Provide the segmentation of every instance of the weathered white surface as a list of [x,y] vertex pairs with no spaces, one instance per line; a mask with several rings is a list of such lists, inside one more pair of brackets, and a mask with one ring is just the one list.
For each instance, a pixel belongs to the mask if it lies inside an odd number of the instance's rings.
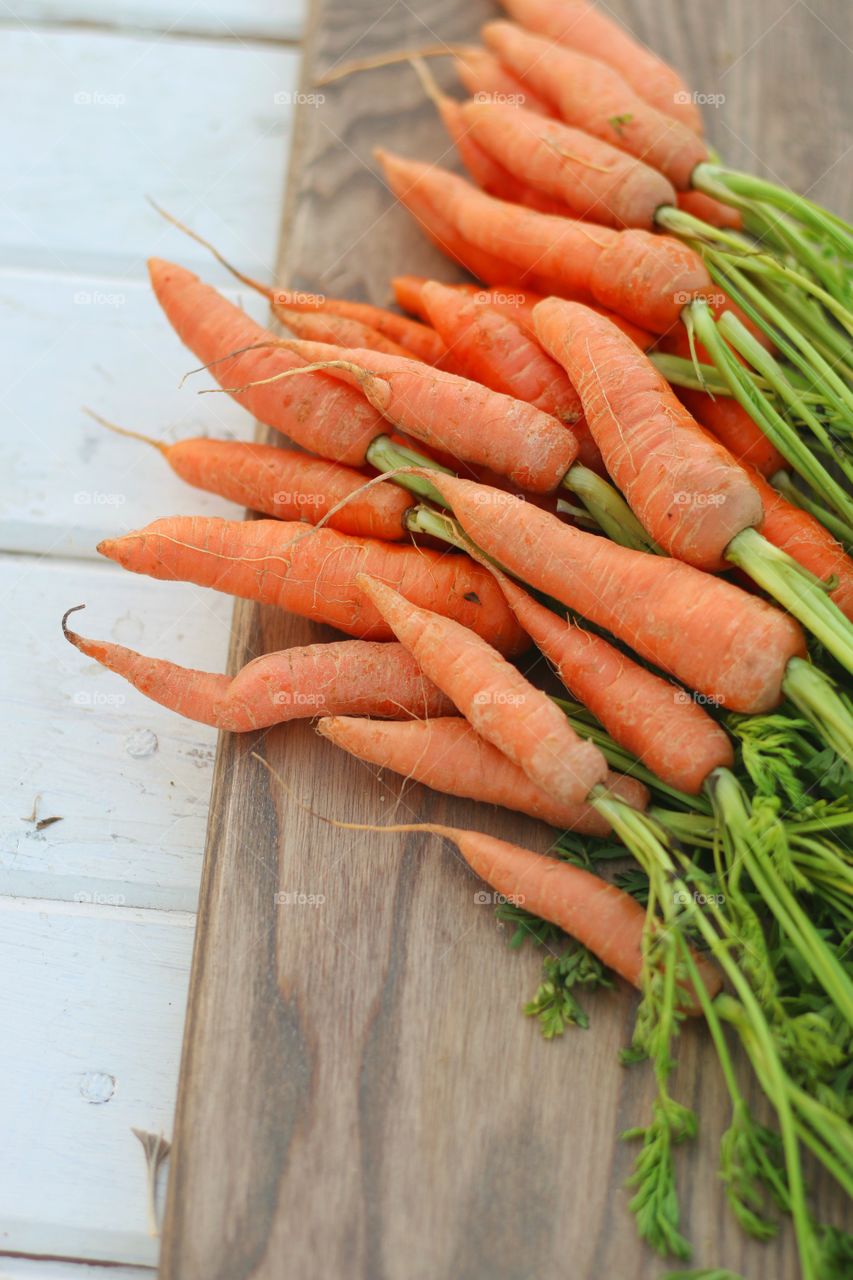
[[[194,911],[203,849],[216,736],[214,730],[190,722],[154,704],[121,679],[74,649],[61,635],[60,618],[67,607],[84,602],[88,608],[71,621],[82,634],[121,642],[140,651],[204,669],[223,669],[232,603],[228,597],[185,584],[159,582],[125,573],[115,567],[7,556],[0,559],[0,599],[3,603],[5,665],[0,718],[15,731],[0,735],[0,893]],[[30,819],[38,796],[37,819],[60,815],[63,820],[39,831]]]
[[129,1266],[112,1266],[106,1276],[102,1266],[90,1266],[84,1263],[21,1257],[6,1256],[0,1258],[0,1280],[155,1280],[154,1271],[148,1268]]
[[223,253],[252,273],[267,275],[274,260],[291,125],[298,59],[296,51],[266,44],[138,37],[96,32],[32,31],[12,27],[0,42],[0,119],[9,122],[3,130],[3,177],[0,186],[0,263],[49,271],[103,274],[141,279],[147,255],[176,256],[187,264],[206,261],[204,252],[162,221],[145,202],[146,193],[216,242]]
[[285,39],[296,39],[301,32],[303,6],[300,0],[184,0],[183,4],[171,0],[5,0],[3,11],[24,22],[88,22],[153,30],[221,36],[235,35]]
[[147,1232],[144,1156],[131,1127],[170,1134],[194,917],[184,913],[150,913],[128,909],[23,899],[0,899],[0,969],[14,980],[4,980],[4,1052],[0,1057],[0,1119],[6,1151],[15,1155],[0,1162],[0,1240],[6,1249],[150,1264],[156,1262],[157,1242]]
[[[226,395],[197,395],[199,389],[216,385],[208,374],[195,375],[179,390],[179,381],[197,362],[173,334],[146,282],[0,271],[0,396],[6,427],[0,438],[0,549],[94,558],[97,541],[109,534],[138,527],[160,516],[180,512],[240,517],[234,505],[190,487],[173,474],[158,450],[110,433],[80,411],[83,404],[121,425],[161,438],[174,439],[197,435],[250,438],[253,428],[251,418]],[[245,290],[230,295],[261,321],[267,310],[263,299]]]

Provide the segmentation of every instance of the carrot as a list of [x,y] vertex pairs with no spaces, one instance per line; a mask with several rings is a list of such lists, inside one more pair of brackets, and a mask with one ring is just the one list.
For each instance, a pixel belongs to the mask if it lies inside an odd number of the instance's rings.
[[165,660],[149,658],[117,644],[84,638],[66,627],[71,609],[63,619],[63,634],[79,651],[119,675],[152,700],[192,720],[232,732],[247,732],[291,720],[343,714],[396,717],[407,715],[433,717],[451,713],[449,700],[427,680],[403,645],[355,640],[321,643],[264,655],[248,663],[235,677],[184,668]]
[[412,354],[407,348],[387,337],[379,330],[361,321],[324,310],[311,311],[294,309],[274,303],[272,309],[275,316],[282,324],[298,337],[310,340],[334,343],[341,345],[363,347],[391,354],[408,356]]
[[712,571],[726,566],[725,551],[737,533],[760,524],[764,513],[758,491],[745,471],[720,444],[704,433],[654,366],[618,330],[589,309],[575,303],[549,299],[538,305],[535,312],[537,332],[545,349],[563,366],[579,393],[589,425],[610,474],[648,533],[669,553],[697,567]]
[[220,495],[247,508],[285,521],[323,522],[345,533],[398,542],[408,535],[403,518],[412,500],[396,486],[385,482],[368,484],[366,476],[357,470],[286,449],[248,442],[224,441],[199,436],[169,444],[117,426],[93,414],[96,420],[116,432],[156,447],[179,477],[197,488]]
[[689,129],[699,134],[703,132],[701,115],[687,85],[678,72],[641,43],[599,8],[583,0],[500,0],[510,17],[531,32],[536,32],[559,44],[599,60],[616,70],[641,98],[664,114],[680,121]]
[[695,419],[737,458],[746,463],[768,478],[787,467],[786,460],[770,441],[753,419],[735,399],[727,396],[713,397],[704,392],[679,387],[677,391],[678,397]]
[[[603,837],[613,828],[590,804],[568,805],[556,801],[492,744],[480,737],[465,719],[452,715],[406,722],[391,720],[380,723],[361,718],[336,715],[322,718],[316,726],[319,733],[360,760],[391,771],[443,793],[497,805],[532,816],[562,830],[574,830],[587,835]],[[612,793],[636,809],[644,810],[649,802],[646,788],[632,778],[610,772],[605,784]]]
[[371,304],[283,290],[275,288],[263,290],[270,298],[273,310],[286,309],[291,311],[318,312],[354,322],[374,330],[426,363],[439,364],[446,353],[437,336],[426,327],[408,318]]
[[441,473],[432,479],[469,538],[518,579],[545,593],[629,645],[641,657],[722,706],[746,713],[760,713],[779,705],[788,659],[805,654],[805,639],[798,624],[788,615],[730,583],[675,560],[633,551],[565,524],[549,514],[498,491]]
[[558,287],[549,291],[577,298],[591,292],[595,301],[653,332],[665,332],[679,317],[683,306],[693,297],[710,288],[710,279],[700,258],[684,244],[671,238],[634,229],[622,231],[544,214],[495,199],[441,168],[404,160],[385,152],[377,152],[390,186],[408,208],[416,204],[416,192],[427,211],[441,208],[441,219],[460,237],[494,259],[510,262],[522,273],[519,282],[537,288],[533,275],[550,277]]
[[222,386],[246,384],[246,390],[234,398],[263,423],[287,435],[300,446],[351,466],[363,466],[370,442],[384,430],[384,420],[357,391],[322,373],[269,385],[247,386],[279,372],[306,364],[293,350],[269,346],[224,359],[230,353],[274,339],[273,335],[188,270],[154,258],[148,264],[153,291],[179,338],[205,365],[213,364],[212,371]]
[[373,407],[402,430],[471,463],[487,466],[506,475],[521,487],[542,493],[557,488],[577,455],[577,440],[556,420],[535,407],[448,372],[426,367],[422,363],[366,350],[338,348],[324,344],[283,340],[300,358],[312,362],[304,368],[320,368],[359,388]]
[[201,517],[173,517],[158,520],[141,530],[100,542],[97,551],[132,571],[160,579],[186,581],[281,608],[319,622],[325,622],[361,639],[391,639],[391,630],[355,585],[355,575],[363,570],[394,584],[413,604],[439,608],[490,641],[503,652],[516,653],[524,649],[526,640],[490,574],[465,556],[451,556],[424,549],[347,536],[327,528],[307,529],[305,524],[263,520],[243,522]]
[[473,48],[462,57],[455,59],[454,68],[462,84],[471,96],[490,96],[499,101],[508,101],[516,105],[523,105],[528,110],[544,116],[553,116],[557,113],[554,108],[511,73],[486,49]]
[[564,715],[547,695],[533,686],[486,641],[452,619],[414,605],[391,587],[361,572],[356,582],[398,638],[408,648],[427,677],[448,695],[476,731],[522,769],[528,777],[561,804],[578,805],[607,777],[607,763],[598,748],[577,736]]
[[[507,174],[510,182],[559,202],[567,216],[584,219],[615,228],[636,227],[655,230],[655,213],[661,206],[676,204],[676,191],[661,173],[615,147],[583,131],[513,106],[487,101],[469,101],[457,106],[459,131]],[[512,199],[512,195],[492,191],[503,198]],[[473,173],[479,185],[488,187]],[[530,200],[519,201],[537,207]]]
[[677,192],[677,208],[717,228],[738,230],[742,228],[742,217],[738,210],[699,190]]
[[508,21],[489,22],[481,29],[484,42],[504,65],[535,91],[556,104],[561,120],[632,154],[662,172],[678,190],[688,189],[694,169],[709,158],[708,149],[696,132],[643,100],[618,72],[597,59],[539,37]]
[[688,693],[634,662],[605,639],[555,615],[500,572],[492,570],[520,624],[551,663],[572,695],[592,712],[614,740],[627,749],[663,781],[687,794],[698,794],[712,769],[732,766],[734,758],[729,736]]

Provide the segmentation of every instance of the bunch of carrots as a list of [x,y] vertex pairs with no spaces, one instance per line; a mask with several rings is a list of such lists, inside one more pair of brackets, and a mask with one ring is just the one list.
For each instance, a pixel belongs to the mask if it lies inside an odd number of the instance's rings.
[[[471,178],[378,152],[386,183],[431,239],[476,279],[463,286],[409,276],[391,282],[400,310],[278,289],[229,270],[268,298],[279,331],[264,328],[186,269],[152,259],[151,285],[177,336],[235,401],[298,448],[197,438],[169,444],[102,420],[106,427],[150,444],[187,484],[222,495],[262,516],[245,522],[176,515],[99,544],[99,552],[133,572],[203,585],[332,625],[347,638],[259,656],[234,676],[191,670],[78,634],[62,619],[68,641],[167,708],[230,732],[254,732],[296,717],[314,718],[323,737],[358,758],[440,791],[527,813],[556,829],[550,857],[474,832],[417,823],[384,831],[426,830],[453,843],[476,874],[509,900],[516,944],[547,945],[542,985],[528,1008],[549,1037],[587,1019],[573,988],[609,984],[611,970],[642,992],[629,1059],[649,1059],[659,1087],[632,1178],[638,1231],[660,1253],[689,1258],[674,1186],[676,1147],[694,1133],[697,1119],[669,1090],[679,1026],[687,1016],[703,1017],[732,1102],[719,1165],[730,1207],[746,1232],[765,1240],[791,1215],[805,1280],[847,1275],[853,1240],[815,1222],[806,1191],[803,1158],[815,1158],[847,1192],[853,1192],[850,1073],[853,1018],[853,868],[843,837],[853,822],[853,707],[846,693],[853,664],[853,500],[851,494],[850,227],[800,196],[722,167],[708,152],[692,97],[677,74],[584,0],[503,0],[511,20],[487,24],[482,47],[454,51],[467,102],[440,91],[418,51],[407,51]],[[739,1043],[776,1117],[773,1130],[754,1119],[732,1066],[733,1043]],[[535,645],[565,686],[566,698],[549,696],[523,675],[516,660]]]

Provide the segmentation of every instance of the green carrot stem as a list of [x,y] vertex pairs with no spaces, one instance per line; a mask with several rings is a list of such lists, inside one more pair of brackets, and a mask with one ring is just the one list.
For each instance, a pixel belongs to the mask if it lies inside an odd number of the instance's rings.
[[810,663],[798,658],[793,658],[788,661],[782,684],[783,693],[791,700],[804,717],[816,727],[823,740],[853,769],[853,714],[849,704],[828,676]]
[[851,373],[849,339],[828,321],[817,304],[798,295],[796,291],[771,281],[764,281],[763,293],[782,313],[795,322],[801,331],[806,334],[822,356],[841,377],[849,377]]
[[770,482],[792,505],[798,506],[812,515],[842,542],[847,545],[853,543],[853,526],[803,492],[793,481],[791,476],[784,470],[771,475]]
[[419,496],[443,505],[443,500],[438,490],[422,477],[410,474],[405,469],[413,467],[436,470],[448,474],[454,474],[449,470],[413,450],[398,444],[385,435],[380,435],[372,441],[366,452],[366,460],[381,473],[396,472],[390,478],[400,486]]
[[610,484],[585,466],[575,462],[563,479],[562,486],[578,496],[604,533],[613,541],[621,545],[635,550],[663,554],[644,529],[621,494]]
[[836,300],[845,305],[849,302],[850,290],[838,263],[831,261],[818,250],[794,224],[769,207],[752,204],[744,219],[744,225],[757,240],[783,254],[790,254],[818,280]]
[[[702,391],[715,396],[731,396],[732,392],[728,382],[715,366],[696,363],[686,358],[655,351],[648,355],[651,362],[671,385]],[[756,378],[756,385],[760,385]]]

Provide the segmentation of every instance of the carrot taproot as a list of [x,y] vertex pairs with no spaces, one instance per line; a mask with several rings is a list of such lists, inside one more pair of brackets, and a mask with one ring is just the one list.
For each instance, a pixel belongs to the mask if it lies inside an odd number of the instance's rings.
[[[448,715],[410,721],[388,720],[381,722],[332,713],[317,722],[317,732],[362,761],[410,778],[442,793],[500,806],[535,817],[561,830],[574,830],[587,835],[604,837],[612,830],[606,819],[590,804],[568,805],[556,801],[496,747],[479,735],[463,717]],[[610,772],[604,784],[611,793],[638,810],[645,810],[649,798],[647,788],[630,777]]]
[[[487,101],[472,100],[457,105],[457,130],[508,176],[509,184],[514,183],[522,190],[537,192],[560,205],[567,216],[591,221],[616,228],[633,227],[655,230],[655,213],[662,206],[676,203],[676,193],[671,183],[655,169],[609,143],[559,121],[547,119],[518,107]],[[496,190],[491,193],[510,200],[514,196]],[[490,189],[473,173],[478,184]],[[536,208],[531,200],[519,200]]]
[[702,391],[680,387],[675,389],[678,397],[696,420],[729,450],[732,455],[760,472],[766,479],[778,472],[787,468],[787,462],[754,420],[734,398],[729,396],[714,397]]
[[760,525],[764,513],[757,490],[743,467],[722,446],[701,429],[651,362],[617,329],[588,308],[568,301],[548,299],[535,309],[536,330],[543,347],[561,364],[579,393],[591,431],[611,475],[645,529],[669,553],[699,568],[716,571],[726,565],[725,552],[740,531]]
[[481,637],[454,620],[417,606],[385,583],[360,572],[356,584],[416,660],[428,678],[447,694],[476,731],[522,769],[527,776],[556,800],[569,805],[579,805],[607,775],[607,764],[599,749],[576,734],[559,708]]
[[391,354],[410,356],[412,352],[374,327],[354,318],[337,314],[327,310],[301,310],[273,303],[272,310],[277,319],[288,329],[297,336],[305,339],[373,349]]
[[642,99],[664,114],[678,120],[695,133],[703,133],[702,119],[693,95],[679,73],[599,8],[585,0],[500,0],[510,17],[525,29],[605,63],[617,71]]
[[455,457],[499,471],[523,488],[545,493],[557,488],[578,454],[577,441],[556,419],[529,404],[494,391],[481,384],[412,360],[359,349],[348,349],[297,340],[280,340],[309,363],[302,367],[322,369],[357,387],[383,416],[407,433],[445,450]]
[[283,370],[301,367],[306,363],[292,350],[270,346],[248,351],[253,344],[276,341],[272,334],[188,270],[158,259],[149,261],[150,278],[157,299],[181,341],[211,370],[222,386],[246,384],[247,390],[234,398],[255,417],[311,451],[351,466],[363,466],[370,442],[385,429],[383,418],[358,392],[324,373],[267,385],[248,386]]
[[555,108],[511,73],[486,49],[475,47],[465,53],[464,57],[456,57],[453,65],[460,82],[471,96],[491,97],[497,100],[525,106],[529,110],[544,116],[556,116]]
[[573,527],[534,507],[499,491],[438,472],[432,479],[469,539],[518,579],[551,597],[629,645],[639,656],[720,705],[739,712],[758,713],[775,708],[782,698],[781,686],[789,659],[806,654],[803,632],[793,618],[754,595],[680,561],[634,551]]
[[79,651],[125,679],[148,698],[189,719],[231,732],[247,732],[296,719],[344,715],[400,718],[405,715],[431,717],[452,714],[452,703],[423,674],[405,647],[395,642],[351,640],[313,644],[263,655],[245,665],[234,677],[182,667],[166,660],[150,658],[116,643],[88,639],[70,630],[66,621],[73,608],[63,617],[63,633]]
[[487,22],[481,32],[485,44],[504,65],[535,91],[556,104],[561,120],[632,154],[662,172],[678,190],[688,189],[694,169],[709,158],[708,148],[696,132],[643,100],[618,72],[597,59],[540,37],[508,21]]
[[97,551],[131,571],[164,580],[186,581],[288,610],[363,639],[391,639],[391,631],[378,612],[355,586],[355,575],[363,570],[394,584],[411,603],[442,609],[504,652],[515,653],[524,649],[526,639],[490,574],[465,556],[449,556],[425,549],[348,536],[328,528],[306,528],[305,524],[263,520],[244,522],[216,518],[179,516],[157,520],[140,530],[102,541]]
[[[672,238],[635,229],[621,231],[525,209],[490,196],[450,172],[378,151],[377,155],[389,184],[407,208],[416,205],[416,192],[430,211],[441,210],[439,217],[465,242],[488,254],[490,259],[512,263],[522,278],[508,281],[537,288],[534,277],[549,277],[557,287],[538,291],[581,298],[590,293],[594,300],[644,328],[661,333],[673,326],[687,302],[712,286],[700,257],[688,246]],[[487,280],[490,273],[476,273]]]
[[573,697],[589,709],[612,737],[666,783],[689,794],[698,794],[712,769],[732,766],[734,759],[731,743],[724,729],[686,691],[641,666],[602,637],[546,609],[506,575],[492,570],[521,626],[554,667]]
[[195,437],[169,443],[120,427],[94,414],[90,415],[114,432],[143,442],[157,449],[179,477],[192,486],[218,495],[254,511],[286,521],[304,521],[310,524],[325,523],[341,532],[396,542],[407,536],[404,518],[412,499],[397,487],[384,481],[369,484],[363,472],[292,450],[250,442],[217,440],[206,437]]

